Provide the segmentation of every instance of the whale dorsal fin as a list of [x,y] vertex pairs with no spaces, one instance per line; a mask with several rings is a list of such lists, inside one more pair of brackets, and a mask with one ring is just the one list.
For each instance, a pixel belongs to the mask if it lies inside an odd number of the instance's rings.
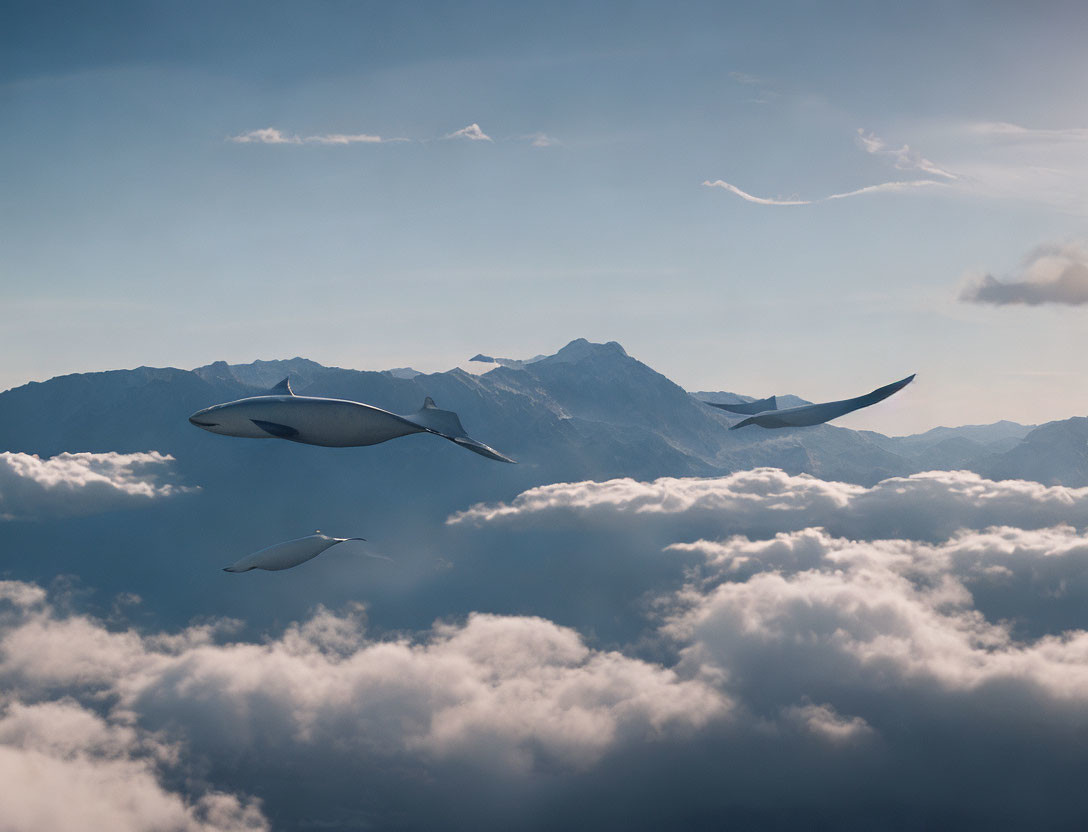
[[425,399],[423,406],[423,408],[428,409],[437,409],[436,405],[432,398],[428,396]]
[[294,395],[289,382],[289,377],[284,379],[270,390],[270,394],[275,395]]

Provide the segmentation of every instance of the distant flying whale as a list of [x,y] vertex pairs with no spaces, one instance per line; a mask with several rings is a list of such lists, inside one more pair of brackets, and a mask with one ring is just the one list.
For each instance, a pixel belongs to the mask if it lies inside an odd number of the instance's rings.
[[887,398],[900,390],[912,381],[916,375],[912,375],[906,378],[879,388],[865,395],[850,399],[838,401],[797,406],[780,410],[770,409],[751,416],[731,426],[729,430],[734,430],[750,425],[756,425],[766,428],[779,428],[809,426],[824,423],[859,409],[873,405]]
[[374,406],[347,400],[293,395],[287,378],[266,394],[245,398],[200,410],[188,418],[191,423],[212,433],[247,438],[278,438],[300,443],[333,447],[374,445],[398,437],[424,432],[441,436],[471,451],[494,460],[511,463],[515,461],[467,435],[456,413],[438,409],[429,396],[420,410],[409,415],[398,415]]
[[222,571],[237,573],[258,569],[276,571],[292,568],[313,558],[337,544],[353,540],[364,541],[364,538],[332,538],[317,531],[312,535],[276,544],[247,555]]

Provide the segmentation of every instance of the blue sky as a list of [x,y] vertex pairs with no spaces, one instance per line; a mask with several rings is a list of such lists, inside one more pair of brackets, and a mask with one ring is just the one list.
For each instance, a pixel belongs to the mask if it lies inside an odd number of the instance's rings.
[[[854,395],[915,371],[919,379],[900,399],[842,422],[894,433],[1005,418],[1034,423],[1088,412],[1086,307],[1081,301],[1088,177],[1088,60],[1082,48],[1087,12],[1076,4],[924,3],[890,10],[866,4],[646,4],[108,3],[97,7],[6,3],[0,28],[0,192],[3,388],[58,374],[151,364],[179,366],[301,355],[349,368],[446,370],[479,351],[516,358],[554,350],[574,337],[613,341],[690,389],[724,389],[756,395],[792,392],[814,400]],[[1043,304],[968,302],[959,296],[985,273],[1004,283],[1049,286],[1066,274],[1074,294]]]

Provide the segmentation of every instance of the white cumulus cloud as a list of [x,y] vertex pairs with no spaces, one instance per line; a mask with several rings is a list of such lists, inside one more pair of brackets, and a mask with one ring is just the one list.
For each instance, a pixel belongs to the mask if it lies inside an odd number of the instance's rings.
[[613,652],[590,649],[576,632],[539,618],[472,614],[464,624],[438,624],[422,641],[367,639],[359,616],[321,611],[267,643],[215,643],[215,631],[202,626],[171,636],[141,636],[132,631],[111,632],[93,618],[59,615],[32,597],[0,632],[0,677],[10,689],[30,698],[56,690],[114,699],[119,710],[140,714],[151,727],[165,727],[180,711],[190,713],[189,737],[202,747],[229,749],[293,743],[322,747],[332,744],[351,753],[412,754],[435,760],[455,759],[488,768],[528,770],[545,761],[577,767],[589,766],[614,747],[690,731],[728,711],[729,700],[702,682],[680,679],[672,670]]
[[173,456],[152,451],[140,453],[64,453],[45,459],[33,454],[0,452],[0,519],[25,519],[86,514],[141,505],[189,490],[170,480]]
[[184,832],[256,832],[270,828],[257,801],[208,788],[188,797],[164,785],[162,773],[177,761],[181,748],[119,719],[107,719],[71,699],[30,703],[10,701],[0,703],[0,777],[5,785],[0,826],[13,832],[36,832],[47,829],[62,832],[108,829],[120,832],[138,832],[156,829]]
[[1030,529],[1065,523],[1088,524],[1088,488],[1049,486],[1022,480],[993,481],[971,471],[934,471],[886,479],[871,487],[819,479],[808,474],[790,475],[776,468],[757,468],[718,478],[662,478],[646,483],[627,478],[596,482],[557,483],[527,490],[508,503],[477,504],[446,519],[449,525],[532,521],[546,516],[554,524],[560,514],[589,521],[610,515],[646,515],[670,520],[670,529],[710,519],[721,528],[739,532],[762,534],[817,525],[845,534],[866,537],[903,537],[926,540],[943,539],[961,528],[983,528],[995,525],[1014,525]]

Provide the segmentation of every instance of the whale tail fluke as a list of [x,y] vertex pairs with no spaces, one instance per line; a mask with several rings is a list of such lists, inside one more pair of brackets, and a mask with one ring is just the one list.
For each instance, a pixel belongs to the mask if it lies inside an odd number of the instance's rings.
[[493,460],[509,463],[515,463],[515,461],[490,447],[469,437],[455,412],[438,409],[431,397],[426,397],[422,409],[403,418],[426,431],[443,437],[475,453]]
[[487,458],[498,461],[507,463],[516,464],[516,461],[504,455],[483,443],[477,441],[467,436],[460,437],[446,437],[460,446]]

